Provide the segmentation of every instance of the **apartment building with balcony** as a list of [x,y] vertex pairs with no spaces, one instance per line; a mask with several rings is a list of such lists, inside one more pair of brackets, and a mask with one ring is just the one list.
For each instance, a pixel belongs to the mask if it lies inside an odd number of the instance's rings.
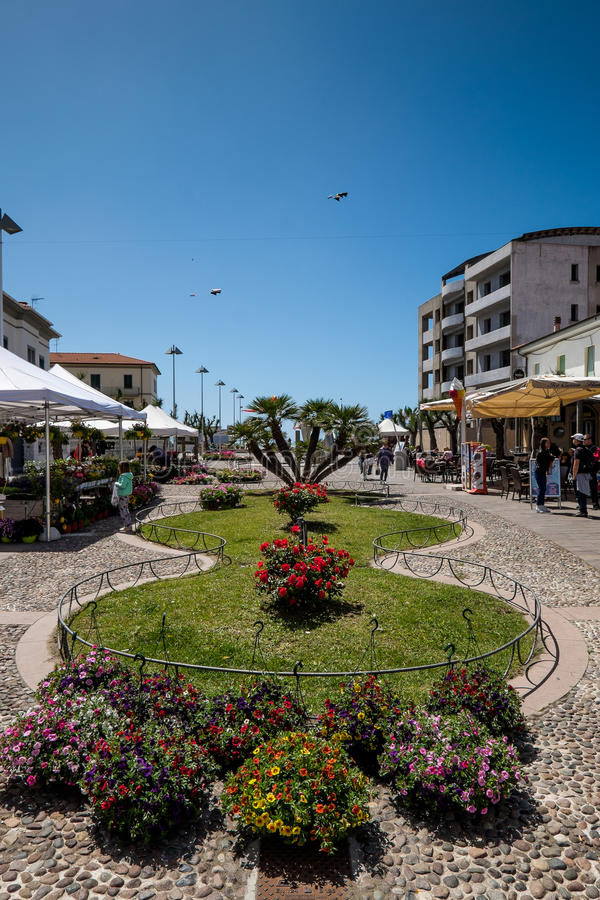
[[151,362],[115,353],[68,353],[56,352],[50,354],[51,364],[59,364],[80,378],[83,382],[133,408],[141,409],[157,399],[157,376],[161,374],[156,365]]
[[461,378],[468,390],[492,386],[508,380],[522,367],[522,360],[515,348],[551,332],[555,317],[560,317],[563,323],[570,324],[600,312],[600,227],[568,227],[526,233],[495,250],[467,260],[441,277],[441,292],[419,307],[419,402],[435,399],[446,393],[453,377]]
[[62,336],[52,327],[53,323],[39,313],[30,303],[23,301],[18,301],[3,291],[2,313],[3,317],[3,346],[14,354],[43,369],[48,369],[50,356],[49,345],[50,340],[58,339]]

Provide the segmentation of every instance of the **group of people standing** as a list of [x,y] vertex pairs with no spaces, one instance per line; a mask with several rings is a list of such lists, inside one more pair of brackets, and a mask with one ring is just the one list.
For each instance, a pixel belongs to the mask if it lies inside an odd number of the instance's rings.
[[545,504],[547,481],[555,458],[560,458],[561,475],[566,468],[565,475],[571,474],[578,508],[577,517],[588,517],[588,499],[591,499],[593,509],[599,509],[597,475],[600,468],[600,450],[594,443],[591,435],[578,432],[572,435],[573,453],[567,452],[561,454],[557,447],[551,444],[549,438],[542,438],[536,458],[535,477],[538,487],[538,494],[536,506],[536,513],[551,513]]
[[391,448],[384,444],[379,450],[376,457],[373,453],[366,451],[360,453],[358,461],[361,474],[366,478],[371,474],[373,467],[376,463],[376,473],[379,477],[379,480],[383,483],[387,482],[389,468],[394,459],[394,454]]

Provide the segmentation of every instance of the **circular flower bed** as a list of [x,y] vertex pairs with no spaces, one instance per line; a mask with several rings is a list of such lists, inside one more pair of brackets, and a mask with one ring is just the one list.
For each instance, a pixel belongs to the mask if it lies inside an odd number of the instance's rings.
[[245,762],[227,782],[222,797],[222,807],[257,833],[278,834],[287,842],[302,845],[310,841],[316,842],[322,851],[331,852],[346,834],[369,818],[367,803],[369,798],[366,778],[350,761],[341,748],[305,732],[287,732],[254,750],[252,758]]
[[316,508],[319,504],[328,502],[326,485],[303,483],[297,482],[290,488],[286,487],[274,493],[274,505],[278,512],[287,514],[292,521]]
[[[340,596],[344,587],[344,583],[355,561],[346,550],[329,547],[327,536],[323,536],[320,545],[310,542],[306,545],[284,538],[262,543],[260,549],[264,559],[258,562],[255,577],[258,591],[268,594],[275,602],[297,607],[320,601],[330,601]],[[292,530],[298,532],[298,527],[294,526]]]
[[216,477],[219,482],[240,483],[249,483],[262,481],[264,477],[264,470],[251,469],[251,468],[233,470],[226,468],[215,472]]

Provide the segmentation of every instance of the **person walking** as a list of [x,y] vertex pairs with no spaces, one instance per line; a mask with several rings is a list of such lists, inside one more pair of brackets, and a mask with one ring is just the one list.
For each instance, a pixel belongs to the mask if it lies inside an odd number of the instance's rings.
[[591,453],[584,445],[584,435],[581,433],[575,433],[572,437],[574,448],[572,474],[578,508],[577,517],[588,517],[587,500],[591,495],[590,480],[593,463],[593,457]]
[[133,475],[130,470],[130,466],[128,460],[120,460],[118,467],[118,471],[119,477],[116,483],[117,484],[119,501],[119,512],[124,528],[131,525],[131,517],[129,509],[129,500],[133,487]]
[[389,446],[383,445],[380,449],[377,456],[377,461],[380,472],[380,481],[383,483],[387,482],[389,466],[392,461],[393,463],[393,454]]
[[550,451],[550,441],[547,437],[541,439],[539,450],[536,456],[536,461],[534,473],[538,488],[538,494],[536,508],[536,513],[552,513],[545,505],[545,500],[547,480],[547,476],[550,474],[554,458]]
[[591,434],[584,434],[584,445],[588,451],[592,454],[593,460],[591,471],[590,487],[592,504],[594,510],[600,509],[598,498],[598,481],[597,477],[600,466],[600,450],[593,442]]

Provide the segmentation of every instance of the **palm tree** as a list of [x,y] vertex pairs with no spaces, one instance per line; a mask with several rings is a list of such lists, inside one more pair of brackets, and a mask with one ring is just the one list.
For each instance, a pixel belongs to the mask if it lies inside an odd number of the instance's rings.
[[324,480],[335,471],[350,462],[358,453],[361,445],[370,442],[376,434],[376,426],[369,420],[367,408],[359,405],[340,405],[336,403],[331,403],[325,418],[324,427],[335,435],[335,439],[327,457],[310,474],[310,480],[315,483]]
[[438,422],[444,426],[449,432],[451,443],[451,447],[453,454],[458,454],[458,434],[460,426],[460,421],[455,412],[449,411],[443,411],[438,413]]
[[437,450],[437,440],[435,431],[435,427],[439,420],[439,413],[427,410],[420,410],[420,417],[421,421],[428,431],[430,440],[430,450]]
[[[356,456],[361,445],[373,440],[376,435],[375,426],[370,422],[366,408],[359,405],[344,406],[322,399],[308,401],[300,409],[288,395],[256,398],[249,407],[254,414],[230,429],[230,444],[241,438],[246,444],[248,449],[261,465],[289,485],[302,480],[314,483],[321,481]],[[285,418],[294,419],[311,426],[311,433],[307,448],[308,466],[304,463],[301,476],[299,459],[289,445],[280,425]],[[313,466],[312,462],[320,446],[319,437],[321,431],[334,432],[333,444],[325,453],[325,457]]]
[[322,398],[318,398],[304,402],[298,411],[298,420],[300,424],[311,429],[305,456],[302,477],[305,482],[307,480],[311,467],[313,458],[315,453],[318,448],[321,431],[324,426],[331,411],[332,401]]
[[410,443],[415,447],[417,442],[416,438],[418,430],[418,419],[419,411],[418,407],[413,408],[407,406],[398,410],[392,417],[394,422],[404,428],[408,431],[411,439]]
[[290,486],[297,480],[282,463],[277,454],[277,449],[272,439],[272,433],[264,421],[256,416],[249,416],[243,422],[239,422],[229,428],[230,445],[239,440],[245,443],[249,451],[259,463],[263,467]]
[[295,455],[291,449],[282,431],[282,423],[284,419],[296,419],[298,415],[298,406],[289,395],[283,394],[279,396],[265,397],[258,397],[253,400],[249,408],[258,416],[262,416],[265,425],[269,428],[275,445],[294,475],[294,481],[300,481],[300,469]]

